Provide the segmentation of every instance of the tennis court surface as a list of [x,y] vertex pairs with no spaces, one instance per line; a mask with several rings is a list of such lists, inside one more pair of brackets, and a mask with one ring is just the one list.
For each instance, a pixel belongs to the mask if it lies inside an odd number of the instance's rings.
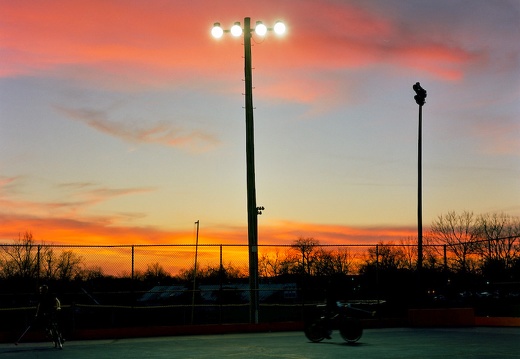
[[177,336],[128,339],[66,341],[63,350],[54,349],[51,343],[44,342],[12,344],[0,343],[0,358],[70,358],[81,359],[120,358],[125,359],[142,358],[243,358],[247,359],[284,358],[293,359],[386,358],[520,358],[520,328],[471,327],[467,328],[434,328],[422,329],[412,328],[366,329],[360,341],[354,344],[346,344],[335,331],[331,339],[319,343],[310,343],[301,332],[292,331],[288,332]]

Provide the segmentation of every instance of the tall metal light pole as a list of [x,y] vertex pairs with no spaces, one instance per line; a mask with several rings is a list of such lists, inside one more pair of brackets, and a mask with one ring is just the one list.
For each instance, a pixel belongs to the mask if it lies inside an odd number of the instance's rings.
[[418,208],[417,212],[418,234],[418,251],[417,270],[419,274],[422,270],[423,254],[423,241],[422,218],[422,108],[424,105],[427,94],[426,90],[421,87],[419,81],[413,85],[413,89],[416,93],[414,98],[419,107],[418,141]]
[[244,44],[244,55],[245,63],[244,67],[245,79],[245,101],[246,135],[247,195],[248,232],[249,271],[250,283],[250,323],[258,323],[259,294],[258,291],[259,286],[258,269],[258,220],[257,216],[261,213],[256,203],[255,169],[254,162],[254,129],[253,112],[252,79],[251,40],[253,31],[260,36],[264,36],[268,31],[273,30],[278,34],[282,34],[285,30],[285,26],[282,22],[277,22],[272,29],[265,26],[261,22],[257,21],[256,26],[253,30],[250,24],[250,17],[244,18],[244,28],[242,29],[239,22],[235,22],[230,30],[223,30],[219,23],[215,23],[212,30],[212,34],[215,38],[219,38],[226,32],[230,32],[233,36],[237,37],[243,34]]

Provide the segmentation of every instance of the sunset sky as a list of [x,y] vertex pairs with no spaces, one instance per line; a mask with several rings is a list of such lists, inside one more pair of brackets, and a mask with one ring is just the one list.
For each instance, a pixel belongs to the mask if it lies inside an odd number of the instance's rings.
[[192,1],[168,0],[46,0],[22,1],[0,0],[0,242],[9,242],[28,230],[40,242],[70,244],[140,244],[193,243],[195,222],[200,219],[200,243],[247,243],[247,234],[243,39],[228,34],[216,41],[210,33],[214,21],[227,28],[247,17],[271,26],[280,19],[288,26],[285,36],[252,37],[257,205],[267,208],[259,218],[259,244],[288,244],[300,237],[311,237],[328,244],[394,241],[417,236],[417,140],[418,110],[412,86],[417,80],[429,92],[423,111],[423,220],[426,229],[435,218],[450,211],[498,212],[520,217],[520,0],[372,0],[362,1],[334,0]]

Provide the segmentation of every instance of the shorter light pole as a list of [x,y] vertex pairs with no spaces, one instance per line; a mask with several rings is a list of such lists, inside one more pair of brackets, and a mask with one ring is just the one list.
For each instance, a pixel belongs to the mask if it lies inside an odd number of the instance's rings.
[[194,265],[193,276],[193,280],[192,301],[192,307],[191,320],[191,324],[195,323],[194,322],[194,316],[195,300],[196,282],[197,270],[198,250],[199,229],[199,220],[195,221],[196,227],[196,235],[195,254]]
[[422,270],[423,254],[423,239],[422,216],[422,107],[424,106],[427,95],[427,91],[421,87],[419,81],[413,85],[413,89],[416,93],[414,98],[419,107],[418,141],[418,208],[417,212],[418,234],[418,249],[417,270],[419,274]]

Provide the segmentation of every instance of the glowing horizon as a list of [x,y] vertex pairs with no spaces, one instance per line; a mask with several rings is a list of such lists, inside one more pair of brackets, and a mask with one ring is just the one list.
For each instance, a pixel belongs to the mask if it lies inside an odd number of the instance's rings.
[[193,222],[201,220],[201,244],[238,244],[247,242],[245,142],[243,99],[243,47],[240,37],[224,36],[217,42],[210,34],[216,20],[226,29],[248,17],[272,26],[280,19],[286,26],[285,36],[253,36],[256,195],[258,205],[267,208],[259,219],[260,244],[289,244],[300,237],[312,237],[324,244],[372,244],[416,237],[417,112],[412,85],[419,80],[428,93],[423,120],[423,221],[425,228],[438,216],[449,211],[501,212],[520,217],[520,104],[520,47],[514,34],[520,32],[520,7],[517,3],[464,0],[456,3],[444,0],[428,5],[418,2],[376,0],[372,2],[295,0],[248,3],[238,1],[124,2],[51,0],[44,2],[0,2],[0,146],[0,242],[10,242],[28,230],[37,241],[60,244],[189,244],[194,242]]

